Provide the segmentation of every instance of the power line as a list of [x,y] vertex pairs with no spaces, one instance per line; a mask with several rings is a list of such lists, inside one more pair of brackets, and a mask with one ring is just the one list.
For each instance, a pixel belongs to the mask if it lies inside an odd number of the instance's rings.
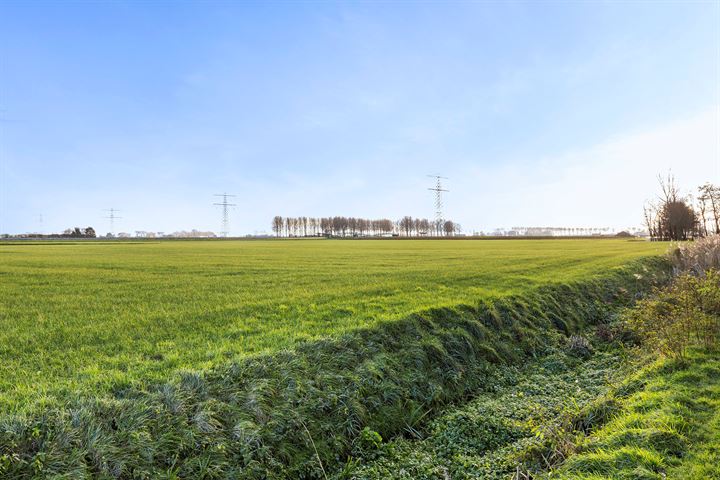
[[427,189],[435,192],[436,221],[436,228],[442,228],[443,220],[443,215],[442,211],[443,207],[442,194],[444,192],[449,192],[449,190],[443,188],[442,184],[442,180],[448,180],[448,178],[437,174],[433,175],[426,175],[437,180],[434,188],[429,188]]
[[108,209],[103,210],[110,213],[108,214],[110,215],[103,217],[110,220],[110,231],[114,236],[115,234],[115,220],[117,219],[121,219],[122,217],[116,215],[116,213],[120,211],[119,210],[112,208]]
[[237,204],[228,203],[228,197],[236,197],[236,195],[227,194],[227,193],[213,195],[217,197],[222,197],[222,202],[212,204],[218,206],[222,206],[222,232],[223,237],[227,237],[229,232],[229,207],[233,207]]

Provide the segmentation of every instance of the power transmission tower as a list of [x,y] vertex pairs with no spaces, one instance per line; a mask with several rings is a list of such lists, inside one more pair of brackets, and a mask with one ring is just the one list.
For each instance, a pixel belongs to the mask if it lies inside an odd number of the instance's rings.
[[222,206],[222,232],[223,237],[227,237],[229,232],[229,213],[228,211],[229,207],[233,207],[237,204],[228,203],[228,197],[236,197],[236,195],[227,194],[226,192],[222,194],[215,194],[213,196],[222,197],[222,202],[212,204],[218,206]]
[[435,187],[427,189],[435,192],[436,221],[436,227],[439,231],[442,227],[443,223],[443,215],[442,210],[443,206],[442,197],[442,192],[449,192],[449,190],[443,188],[442,184],[442,180],[447,180],[449,178],[438,175],[428,175],[428,177],[435,178],[436,182]]
[[111,209],[106,209],[103,211],[109,212],[109,216],[103,217],[110,220],[110,231],[113,236],[115,235],[115,220],[117,219],[121,219],[122,217],[116,215],[116,213],[120,211],[113,208],[109,208]]

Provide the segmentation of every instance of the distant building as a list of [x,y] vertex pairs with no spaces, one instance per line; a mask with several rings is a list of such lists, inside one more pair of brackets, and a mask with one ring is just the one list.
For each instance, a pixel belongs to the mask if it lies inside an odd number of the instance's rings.
[[182,238],[216,238],[216,233],[209,231],[199,231],[195,229],[188,231],[181,231],[175,232],[169,236],[171,237]]

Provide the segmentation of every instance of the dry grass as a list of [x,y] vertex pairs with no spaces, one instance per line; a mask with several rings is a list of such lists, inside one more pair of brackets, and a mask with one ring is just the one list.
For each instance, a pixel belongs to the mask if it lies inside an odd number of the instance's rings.
[[693,242],[685,242],[679,245],[672,253],[671,257],[676,273],[688,272],[698,276],[704,276],[705,272],[711,270],[720,270],[720,235],[712,235]]

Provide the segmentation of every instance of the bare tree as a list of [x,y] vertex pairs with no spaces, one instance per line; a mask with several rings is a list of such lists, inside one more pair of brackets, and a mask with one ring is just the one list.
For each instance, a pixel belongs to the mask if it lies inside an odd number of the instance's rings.
[[706,235],[708,234],[705,216],[706,205],[709,205],[712,214],[714,226],[713,232],[716,234],[720,234],[720,187],[717,186],[710,183],[707,183],[698,188],[699,194],[698,199],[701,211],[702,220]]
[[276,216],[273,218],[272,225],[272,231],[275,233],[276,237],[280,237],[282,234],[283,224],[284,222],[282,217],[280,216]]
[[651,202],[647,202],[643,207],[644,219],[647,230],[651,240],[659,239],[657,228],[656,230],[657,205]]
[[398,224],[400,229],[405,233],[405,236],[410,236],[413,230],[414,224],[412,217],[406,216],[400,220]]
[[426,235],[430,234],[431,226],[430,221],[427,219],[423,219],[419,221],[419,231],[422,235]]
[[455,223],[450,220],[448,220],[444,222],[443,226],[443,230],[446,236],[452,236],[455,232]]

